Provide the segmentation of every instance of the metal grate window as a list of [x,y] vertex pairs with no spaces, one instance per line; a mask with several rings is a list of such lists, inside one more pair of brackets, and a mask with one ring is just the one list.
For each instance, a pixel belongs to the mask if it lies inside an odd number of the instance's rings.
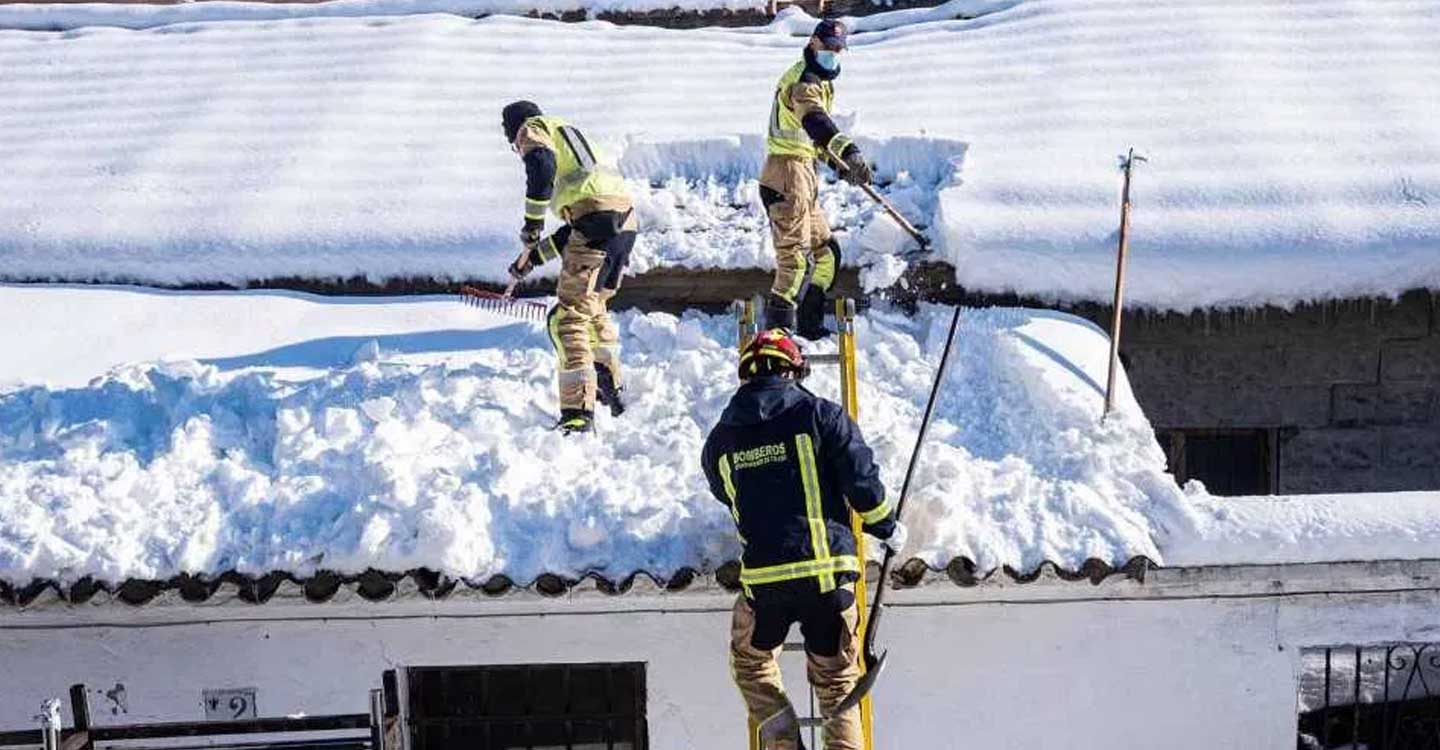
[[1301,750],[1440,750],[1440,643],[1409,643],[1374,646],[1350,646],[1308,649],[1302,652],[1297,747]]
[[646,750],[644,665],[639,663],[603,663],[434,667],[411,667],[406,672],[411,750]]

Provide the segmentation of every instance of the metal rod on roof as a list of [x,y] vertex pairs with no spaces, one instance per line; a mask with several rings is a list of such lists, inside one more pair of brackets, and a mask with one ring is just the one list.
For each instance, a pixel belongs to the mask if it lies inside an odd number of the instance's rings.
[[1121,208],[1121,217],[1117,253],[1115,292],[1114,290],[1109,364],[1102,423],[1112,410],[1116,377],[1119,366],[1119,349],[1121,333],[1124,289],[1131,205],[1130,194],[1133,169],[1136,162],[1146,161],[1145,157],[1136,155],[1131,147],[1123,161],[1124,177]]
[[51,698],[43,702],[41,706],[41,713],[34,718],[40,722],[44,750],[60,750],[62,721],[60,715],[60,700]]

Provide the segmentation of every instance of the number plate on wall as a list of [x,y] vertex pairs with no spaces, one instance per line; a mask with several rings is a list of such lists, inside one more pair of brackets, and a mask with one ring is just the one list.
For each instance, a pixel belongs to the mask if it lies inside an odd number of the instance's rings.
[[232,721],[253,719],[257,717],[256,702],[257,689],[252,687],[242,688],[206,689],[201,692],[206,721]]

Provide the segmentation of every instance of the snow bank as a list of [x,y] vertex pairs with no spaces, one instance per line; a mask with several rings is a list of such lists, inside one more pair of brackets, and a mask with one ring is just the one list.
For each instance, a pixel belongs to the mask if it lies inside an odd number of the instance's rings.
[[[650,184],[641,200],[675,214],[671,227],[730,219],[722,205],[754,203],[747,191],[774,84],[813,19],[791,12],[764,29],[684,31],[492,17],[476,21],[445,15],[185,23],[138,31],[91,28],[59,33],[0,31],[0,96],[8,106],[0,125],[0,193],[17,198],[0,205],[0,264],[9,278],[231,281],[277,275],[499,277],[512,251],[522,171],[498,133],[498,111],[506,101],[525,96],[575,121]],[[1138,305],[1178,309],[1396,293],[1411,287],[1440,287],[1440,105],[1428,73],[1440,66],[1440,7],[1428,0],[1396,0],[1358,8],[1345,0],[1198,5],[1184,0],[966,0],[931,11],[900,11],[862,19],[838,89],[841,119],[873,145],[883,173],[892,175],[910,147],[917,220],[936,222],[941,248],[967,288],[1071,299],[1109,299],[1118,208],[1117,154],[1134,145],[1151,158],[1136,177],[1130,300]],[[747,213],[732,231],[684,241],[642,236],[645,264],[768,266],[763,226]],[[694,215],[663,192],[673,176],[708,198]],[[114,14],[185,13],[228,13],[224,6],[200,3],[164,9],[113,7]],[[10,25],[60,12],[50,6],[11,7]],[[299,8],[263,5],[242,12],[285,14]],[[712,171],[717,188],[695,175]],[[651,144],[631,156],[626,144]]]
[[[602,416],[597,437],[566,440],[545,429],[555,413],[552,353],[539,327],[496,319],[440,299],[356,306],[295,295],[163,295],[173,328],[146,327],[138,338],[173,339],[173,356],[206,344],[193,332],[215,325],[217,305],[246,301],[229,356],[121,366],[81,387],[61,388],[35,382],[0,395],[0,578],[166,577],[185,570],[197,572],[431,567],[475,579],[502,572],[524,581],[546,571],[572,575],[595,570],[617,578],[642,569],[665,575],[683,566],[710,567],[738,555],[726,509],[709,497],[697,461],[702,440],[734,389],[733,320],[708,316],[620,315],[632,410],[617,421]],[[1183,495],[1164,472],[1164,459],[1127,387],[1120,392],[1120,416],[1098,427],[1106,340],[1092,325],[1064,315],[1025,310],[967,310],[946,388],[907,511],[917,555],[937,566],[963,554],[987,569],[1006,564],[1028,570],[1047,558],[1072,567],[1093,556],[1118,565],[1138,553],[1161,559],[1155,535],[1188,524]],[[887,484],[898,489],[948,319],[948,309],[929,309],[916,319],[877,311],[860,320],[862,426],[878,454]],[[119,290],[54,290],[83,321],[132,304],[136,295]],[[421,312],[439,306],[466,312],[470,329],[339,336],[368,316],[380,331],[405,327],[383,319],[450,321],[450,313]],[[273,344],[261,348],[244,321],[275,320]],[[810,385],[821,394],[838,393],[836,373],[822,368]],[[302,316],[312,322],[301,337],[283,322]],[[79,374],[73,362],[61,368],[67,380]]]
[[[115,27],[136,30],[180,23],[231,21],[267,21],[306,18],[377,17],[440,13],[474,17],[498,14],[556,14],[584,11],[592,18],[606,12],[635,13],[662,10],[703,11],[765,11],[769,4],[763,0],[330,0],[312,3],[242,2],[231,0],[208,0],[202,3],[172,5],[96,3],[20,3],[0,5],[0,28],[40,31],[56,31],[95,26]],[[882,13],[863,17],[840,17],[857,33],[884,30],[914,23],[976,16],[1013,6],[1017,0],[951,0],[935,7]],[[784,9],[771,23],[762,28],[765,32],[809,36],[817,20],[794,6]]]
[[331,0],[313,3],[245,2],[230,0],[207,0],[207,2],[167,5],[96,3],[22,3],[0,6],[0,28],[40,31],[53,31],[102,26],[137,30],[182,23],[210,23],[224,21],[269,21],[309,18],[387,17],[437,13],[476,17],[498,14],[558,14],[583,11],[592,17],[607,12],[642,12],[674,9],[694,11],[711,10],[764,11],[768,4],[762,0]]
[[1196,534],[1173,538],[1163,545],[1168,563],[1178,565],[1293,563],[1387,559],[1440,559],[1440,492],[1363,493],[1332,495],[1236,497],[1210,498],[1201,493],[1193,498],[1200,520]]

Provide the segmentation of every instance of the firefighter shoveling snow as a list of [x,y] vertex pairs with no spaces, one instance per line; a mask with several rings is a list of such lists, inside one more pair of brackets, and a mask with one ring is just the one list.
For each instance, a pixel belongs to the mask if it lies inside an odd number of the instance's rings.
[[[91,324],[84,330],[6,335],[19,364],[28,350],[77,338],[110,340],[109,325],[135,332],[124,344],[141,357],[161,350],[204,359],[120,365],[82,387],[53,387],[45,381],[74,383],[87,374],[73,361],[0,374],[0,381],[28,381],[0,398],[0,578],[163,578],[185,571],[198,573],[432,568],[477,580],[500,572],[525,582],[544,572],[622,576],[641,570],[665,576],[683,567],[711,568],[739,555],[728,510],[710,497],[699,464],[701,444],[736,386],[733,319],[698,315],[619,313],[631,411],[616,419],[600,415],[596,435],[560,440],[549,429],[555,409],[553,352],[541,326],[490,317],[449,300],[369,302],[257,293],[157,295],[51,287],[39,305],[7,305],[46,320],[45,306],[62,305]],[[1157,540],[1193,525],[1185,496],[1165,472],[1163,455],[1122,379],[1118,416],[1099,424],[1107,339],[1086,321],[1052,312],[995,309],[968,311],[906,512],[911,552],[936,566],[965,555],[987,570],[1006,564],[1027,571],[1046,559],[1074,567],[1092,556],[1117,565],[1136,555],[1162,558]],[[877,310],[859,318],[860,422],[892,494],[898,490],[949,318],[948,309],[926,309],[916,318]],[[838,375],[821,368],[806,383],[820,395],[836,397]],[[173,326],[128,326],[124,321],[163,310]],[[215,346],[219,337],[236,342],[223,357]],[[311,340],[296,340],[301,319]],[[7,288],[6,297],[39,291]]]
[[[791,13],[766,29],[688,31],[500,17],[473,20],[444,15],[251,21],[245,17],[355,12],[355,3],[258,8],[231,2],[104,9],[103,15],[206,22],[135,31],[89,28],[60,33],[0,31],[2,143],[9,145],[0,184],[0,274],[12,279],[232,282],[281,276],[443,277],[500,281],[511,257],[521,170],[499,133],[498,112],[509,100],[526,97],[575,122],[616,160],[633,184],[642,227],[633,266],[770,267],[754,231],[737,246],[734,222],[762,223],[755,186],[773,88],[815,21]],[[864,19],[847,55],[834,102],[837,122],[877,164],[884,181],[908,171],[926,205],[907,215],[929,226],[966,289],[1107,301],[1113,280],[1115,156],[1133,144],[1151,157],[1152,186],[1138,192],[1129,301],[1177,310],[1397,293],[1440,284],[1434,126],[1440,112],[1431,73],[1440,65],[1440,9],[1426,0],[1357,4],[1340,0],[1198,4],[1184,0],[1043,0],[966,2],[942,9],[902,11]],[[19,5],[0,14],[8,27],[59,28],[98,22],[96,6]],[[851,189],[821,197],[863,212],[869,203]],[[472,11],[477,4],[416,1],[415,9]],[[945,14],[980,14],[971,20],[935,20]],[[910,156],[886,145],[906,141]]]

